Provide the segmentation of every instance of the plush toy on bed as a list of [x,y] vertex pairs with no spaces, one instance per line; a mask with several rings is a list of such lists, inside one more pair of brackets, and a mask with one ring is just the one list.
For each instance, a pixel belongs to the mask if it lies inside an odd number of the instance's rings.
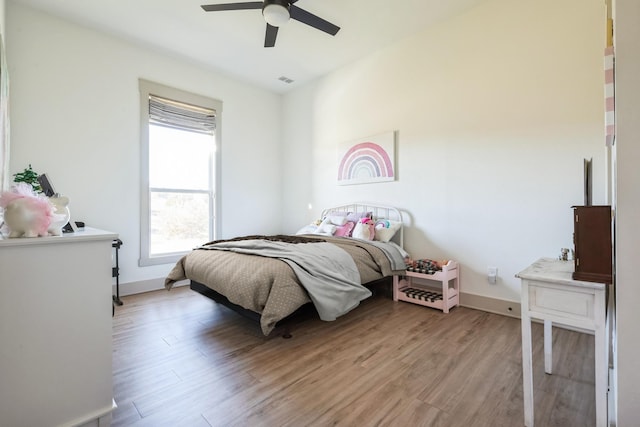
[[360,219],[356,224],[354,228],[352,233],[352,237],[360,239],[369,240],[374,240],[375,234],[375,225],[372,219],[366,217]]

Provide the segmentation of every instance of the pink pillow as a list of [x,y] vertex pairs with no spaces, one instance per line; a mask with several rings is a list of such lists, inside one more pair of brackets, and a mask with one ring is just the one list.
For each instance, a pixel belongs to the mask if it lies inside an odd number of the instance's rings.
[[338,226],[335,233],[334,232],[334,236],[345,237],[350,237],[353,229],[355,225],[354,222],[349,221],[344,224],[345,225],[339,226]]

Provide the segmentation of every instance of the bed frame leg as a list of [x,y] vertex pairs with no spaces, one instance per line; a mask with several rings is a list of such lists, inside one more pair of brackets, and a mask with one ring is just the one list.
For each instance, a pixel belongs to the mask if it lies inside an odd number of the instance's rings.
[[284,339],[288,339],[292,338],[292,335],[289,328],[287,326],[282,333],[282,338]]

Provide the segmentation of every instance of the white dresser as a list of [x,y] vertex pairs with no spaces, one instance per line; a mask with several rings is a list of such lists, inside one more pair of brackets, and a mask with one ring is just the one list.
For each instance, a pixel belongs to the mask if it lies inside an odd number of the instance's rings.
[[113,407],[112,377],[112,243],[118,234],[90,228],[60,236],[32,238],[0,238],[0,425],[16,427],[61,426],[109,426]]

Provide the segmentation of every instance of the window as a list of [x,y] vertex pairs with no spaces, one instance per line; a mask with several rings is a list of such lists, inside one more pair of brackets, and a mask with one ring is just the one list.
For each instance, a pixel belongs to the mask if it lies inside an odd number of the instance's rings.
[[184,254],[199,245],[215,239],[217,226],[216,221],[219,154],[217,148],[219,142],[221,102],[193,94],[146,81],[140,79],[141,109],[141,253],[139,262],[141,266],[175,262]]

